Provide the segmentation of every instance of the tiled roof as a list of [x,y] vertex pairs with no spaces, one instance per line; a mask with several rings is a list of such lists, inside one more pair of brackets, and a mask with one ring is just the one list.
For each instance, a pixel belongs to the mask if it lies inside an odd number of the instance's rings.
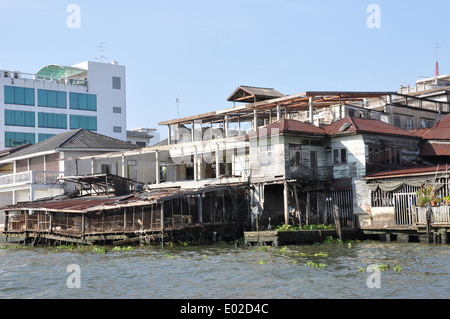
[[3,160],[30,155],[36,153],[68,149],[91,150],[103,150],[107,151],[118,150],[126,150],[140,148],[137,145],[84,129],[79,129],[77,130],[67,131],[49,138],[39,143],[30,146],[2,158]]
[[370,119],[355,117],[350,117],[348,116],[344,118],[324,127],[325,132],[329,135],[334,135],[354,133],[373,133],[378,134],[397,135],[409,137],[419,137],[407,131],[396,127],[376,119]]
[[283,119],[277,122],[272,123],[264,127],[260,127],[257,132],[253,131],[249,133],[250,137],[258,134],[258,136],[270,135],[280,133],[287,133],[291,132],[295,133],[316,134],[325,135],[325,132],[323,128],[317,127],[313,125],[299,121],[290,119]]

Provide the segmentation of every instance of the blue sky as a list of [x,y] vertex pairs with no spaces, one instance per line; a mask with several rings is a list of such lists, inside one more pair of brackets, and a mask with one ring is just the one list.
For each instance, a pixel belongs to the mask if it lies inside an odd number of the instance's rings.
[[[70,65],[88,60],[95,61],[100,55],[98,48],[101,41],[105,43],[106,62],[117,61],[127,69],[127,129],[135,127],[157,127],[158,122],[177,118],[176,97],[180,97],[179,116],[187,116],[233,106],[225,100],[239,84],[274,88],[286,94],[294,94],[309,90],[367,90],[371,91],[396,90],[402,85],[413,85],[419,76],[434,76],[435,42],[440,42],[439,56],[440,74],[450,73],[448,62],[450,21],[447,16],[450,11],[450,1],[429,1],[326,0],[321,1],[283,0],[154,0],[144,1],[12,0],[0,0],[1,19],[0,25],[2,44],[0,51],[0,68],[32,73],[49,64]],[[366,11],[369,4],[377,4],[381,10],[381,28],[368,28],[366,21],[371,14]],[[70,14],[65,11],[70,4],[77,4],[81,10],[80,28],[68,28],[66,21]],[[159,127],[162,137],[166,136],[166,128]]]

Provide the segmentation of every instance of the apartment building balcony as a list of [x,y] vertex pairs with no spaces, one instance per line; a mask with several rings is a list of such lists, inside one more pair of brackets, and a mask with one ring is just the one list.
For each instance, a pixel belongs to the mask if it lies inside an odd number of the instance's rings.
[[22,185],[36,184],[45,185],[59,185],[63,184],[58,179],[63,176],[65,172],[51,171],[27,171],[24,172],[13,174],[0,175],[0,191],[5,188],[9,188]]

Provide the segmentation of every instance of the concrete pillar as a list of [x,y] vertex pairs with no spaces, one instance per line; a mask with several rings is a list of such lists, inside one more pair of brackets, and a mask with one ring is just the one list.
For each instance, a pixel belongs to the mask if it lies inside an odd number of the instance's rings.
[[122,176],[123,178],[127,178],[126,173],[125,155],[123,153],[122,156]]
[[285,224],[289,224],[289,211],[288,194],[288,186],[287,182],[284,182],[283,198],[284,200],[284,214]]
[[253,110],[254,114],[253,125],[253,129],[256,130],[258,126],[258,117],[256,108]]
[[156,151],[155,154],[155,170],[156,184],[160,184],[160,170],[159,155],[159,151]]
[[168,145],[171,145],[171,138],[172,140],[171,135],[171,127],[172,126],[168,125]]
[[202,206],[203,198],[203,194],[199,194],[201,195],[198,195],[198,209],[199,223],[202,224],[203,222],[203,204]]
[[228,127],[228,116],[229,115],[225,114],[224,119],[224,136],[225,138],[229,136]]
[[219,144],[216,144],[216,155],[215,153],[216,161],[216,177],[217,179],[220,175],[220,148]]
[[314,114],[313,101],[313,97],[310,97],[309,100],[309,112],[310,122],[313,126],[314,124]]
[[194,146],[194,160],[193,158],[194,164],[193,162],[194,170],[194,181],[198,181],[199,177],[198,175],[199,171],[198,167],[199,167],[198,159],[198,155],[197,146]]
[[277,108],[277,121],[280,121],[281,119],[281,107],[278,103]]

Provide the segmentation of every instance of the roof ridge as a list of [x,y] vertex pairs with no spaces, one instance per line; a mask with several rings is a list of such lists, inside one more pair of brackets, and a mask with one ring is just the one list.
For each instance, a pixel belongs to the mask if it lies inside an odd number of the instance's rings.
[[57,148],[62,148],[64,144],[68,143],[70,141],[82,131],[84,130],[83,128],[79,128],[79,129],[68,131],[73,133],[66,139],[59,144],[58,143]]

